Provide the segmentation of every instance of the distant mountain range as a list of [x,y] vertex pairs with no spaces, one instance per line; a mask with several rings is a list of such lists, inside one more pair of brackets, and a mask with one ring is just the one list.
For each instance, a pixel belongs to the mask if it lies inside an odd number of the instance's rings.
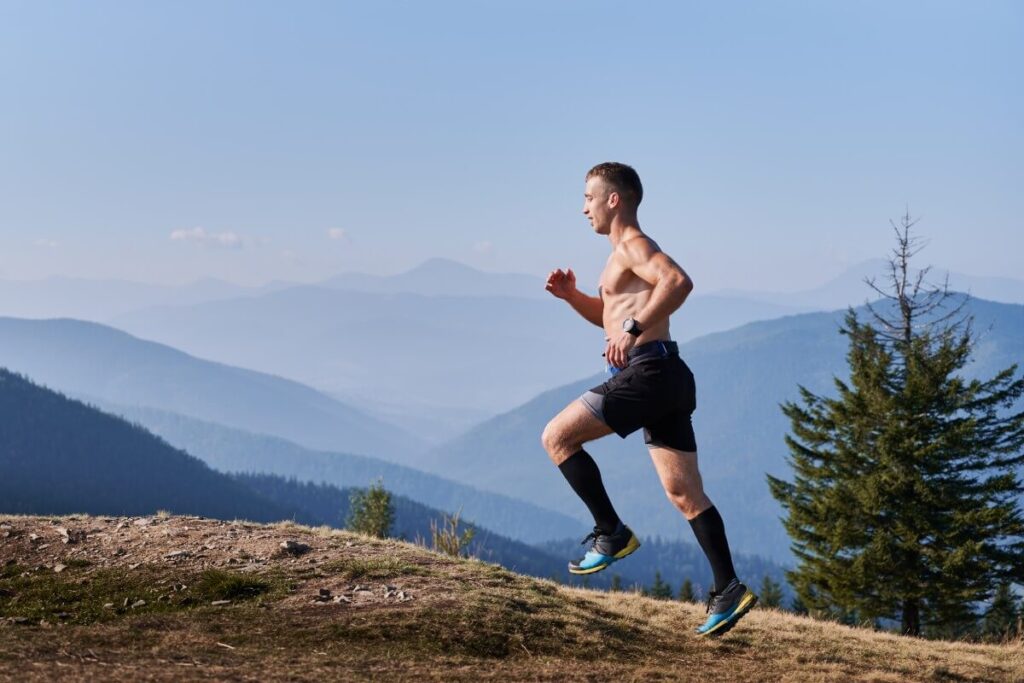
[[137,426],[29,382],[25,377],[0,368],[0,512],[26,514],[65,514],[81,512],[112,515],[141,515],[163,510],[229,519],[244,518],[256,521],[272,521],[291,518],[295,509],[274,503],[185,453],[172,447]]
[[[781,511],[768,492],[764,473],[790,478],[783,438],[789,426],[778,405],[798,397],[797,384],[819,393],[833,393],[833,376],[846,377],[846,338],[838,333],[842,311],[796,315],[749,324],[731,331],[708,335],[683,345],[682,354],[696,376],[698,403],[694,421],[706,490],[723,513],[734,549],[790,562],[789,541],[779,521]],[[586,520],[586,511],[545,454],[538,439],[547,421],[585,390],[607,379],[605,375],[596,375],[544,393],[516,409],[486,421],[460,437],[431,450],[420,464],[423,469],[448,472],[469,484],[488,490],[495,490]],[[691,539],[689,527],[665,498],[639,433],[624,441],[613,435],[587,446],[599,462],[612,499],[622,516],[640,534]],[[1024,359],[1024,306],[972,300],[969,305],[981,337],[968,372],[985,377]]]
[[269,474],[295,478],[302,482],[325,483],[344,488],[368,486],[380,478],[388,490],[449,513],[461,510],[463,518],[473,520],[499,534],[532,543],[585,534],[588,528],[577,519],[496,493],[485,493],[447,478],[368,457],[337,452],[314,451],[277,437],[255,434],[151,408],[123,406],[83,395],[82,399],[95,404],[105,411],[139,424],[177,447],[187,451],[218,471]]
[[[184,451],[173,447],[139,426],[35,384],[24,377],[0,368],[0,513],[35,514],[152,515],[160,510],[225,519],[245,519],[264,522],[290,519],[309,525],[343,526],[349,511],[351,489],[267,475],[217,473]],[[477,530],[468,550],[476,556],[534,576],[568,578],[558,544],[548,551],[498,535],[463,518]],[[442,512],[402,496],[393,495],[394,516],[393,535],[429,543],[431,520],[441,523]],[[621,574],[626,585],[648,583],[653,577],[653,568],[635,561],[627,573]],[[736,563],[753,571],[778,576],[782,569],[759,559],[739,557]],[[696,548],[667,548],[672,557],[692,557]],[[684,567],[700,570],[696,558]],[[591,585],[607,585],[610,575]],[[656,556],[665,559],[665,547]]]
[[[873,259],[852,266],[832,280],[818,287],[794,292],[786,292],[738,290],[722,290],[713,292],[714,295],[801,309],[825,311],[860,305],[879,297],[865,283],[865,278],[876,278],[879,285],[884,285],[888,272],[888,261],[881,259]],[[1024,303],[1024,280],[1007,278],[969,275],[934,267],[926,277],[934,286],[941,286],[948,276],[949,290],[969,293],[976,298],[1003,303]]]
[[424,442],[395,425],[383,422],[355,408],[298,383],[273,376],[198,359],[164,345],[140,340],[120,331],[94,323],[71,320],[28,320],[0,318],[0,363],[52,388],[71,393],[91,395],[120,404],[147,406],[215,422],[237,428],[280,436],[313,448],[374,455],[378,457],[406,460],[426,447]]

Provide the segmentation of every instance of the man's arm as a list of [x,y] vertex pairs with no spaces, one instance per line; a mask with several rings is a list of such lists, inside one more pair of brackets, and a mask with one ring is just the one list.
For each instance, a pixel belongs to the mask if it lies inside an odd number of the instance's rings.
[[573,309],[585,319],[595,325],[603,328],[603,300],[598,297],[591,297],[584,294],[578,290],[573,290],[572,294],[566,299]]
[[567,269],[564,273],[560,268],[550,273],[544,288],[558,298],[565,300],[583,317],[590,322],[603,328],[603,301],[601,297],[596,298],[585,295],[576,288],[576,279],[572,269]]
[[663,252],[649,238],[635,238],[622,243],[616,251],[616,256],[620,264],[654,287],[647,304],[634,317],[641,329],[647,329],[665,319],[681,306],[693,288],[692,280],[676,262]]

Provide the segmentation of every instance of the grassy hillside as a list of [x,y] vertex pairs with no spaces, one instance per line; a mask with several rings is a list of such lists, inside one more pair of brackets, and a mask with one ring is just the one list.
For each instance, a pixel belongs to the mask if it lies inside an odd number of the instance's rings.
[[[409,544],[286,524],[268,526],[185,517],[131,518],[0,516],[0,677],[23,680],[99,678],[105,680],[501,680],[876,681],[1018,681],[1024,678],[1024,648],[1019,644],[1001,646],[925,641],[839,626],[766,610],[755,610],[732,632],[713,642],[696,638],[691,631],[703,618],[702,606],[566,588],[548,581],[527,578],[490,564],[444,557]],[[309,551],[296,557],[281,550],[285,540],[309,545]]]

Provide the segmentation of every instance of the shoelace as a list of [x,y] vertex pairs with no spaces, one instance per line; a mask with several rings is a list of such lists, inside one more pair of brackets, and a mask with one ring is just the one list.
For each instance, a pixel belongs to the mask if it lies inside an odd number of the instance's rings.
[[596,542],[600,533],[600,531],[596,526],[593,531],[586,536],[581,543],[581,545],[587,545],[588,541],[592,540]]
[[721,595],[721,593],[717,593],[713,591],[710,591],[709,596],[706,603],[706,613],[711,613],[712,606]]

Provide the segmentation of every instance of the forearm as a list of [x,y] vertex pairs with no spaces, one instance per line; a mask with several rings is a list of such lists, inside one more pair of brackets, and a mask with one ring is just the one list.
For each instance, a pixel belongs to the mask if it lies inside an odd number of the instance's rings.
[[595,325],[603,328],[603,302],[601,298],[588,296],[576,289],[573,294],[566,299],[573,309],[585,319]]
[[647,303],[635,318],[642,329],[648,329],[666,319],[681,306],[693,288],[692,283],[685,277],[672,278],[664,277],[658,281]]

